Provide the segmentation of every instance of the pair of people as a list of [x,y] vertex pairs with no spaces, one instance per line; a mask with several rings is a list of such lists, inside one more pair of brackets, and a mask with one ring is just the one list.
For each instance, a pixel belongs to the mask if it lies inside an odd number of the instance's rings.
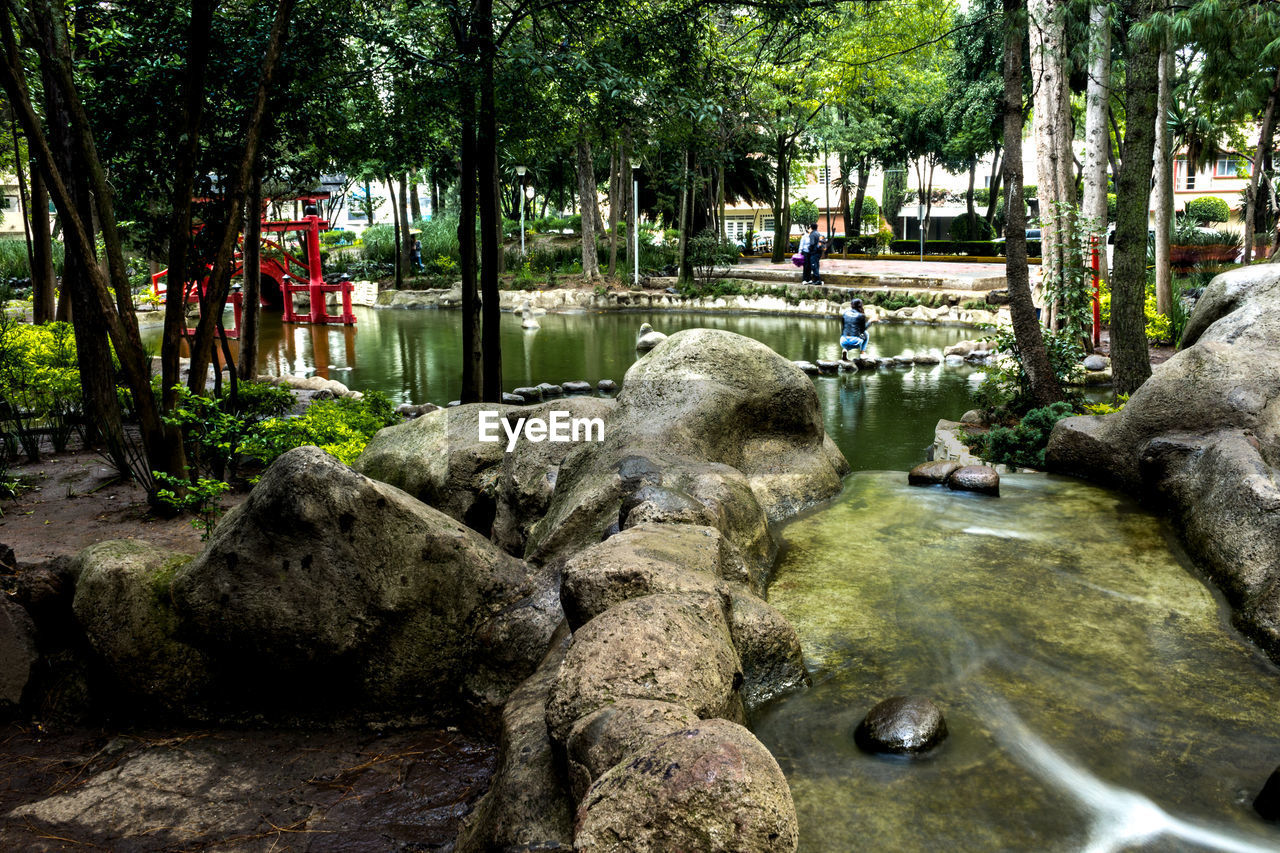
[[857,357],[861,357],[867,345],[868,338],[867,327],[868,319],[861,300],[855,298],[850,302],[850,307],[841,314],[842,332],[840,339],[841,353],[841,361],[848,361],[850,350],[857,350]]
[[807,233],[803,235],[800,241],[799,249],[804,259],[802,282],[818,285],[822,284],[819,268],[823,247],[823,235],[817,229],[817,224],[810,224]]

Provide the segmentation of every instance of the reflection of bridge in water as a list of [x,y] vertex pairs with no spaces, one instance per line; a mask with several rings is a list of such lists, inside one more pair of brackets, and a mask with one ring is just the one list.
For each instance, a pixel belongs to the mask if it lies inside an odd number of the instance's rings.
[[[356,325],[318,325],[282,323],[279,314],[264,313],[259,331],[259,361],[257,373],[275,376],[314,374],[326,379],[337,379],[345,382],[345,376],[356,367]],[[240,340],[228,339],[227,343],[233,359],[238,363],[240,358]],[[184,337],[181,342],[180,355],[185,358],[190,357],[188,339]],[[215,354],[219,365],[223,358],[220,346],[215,346]]]

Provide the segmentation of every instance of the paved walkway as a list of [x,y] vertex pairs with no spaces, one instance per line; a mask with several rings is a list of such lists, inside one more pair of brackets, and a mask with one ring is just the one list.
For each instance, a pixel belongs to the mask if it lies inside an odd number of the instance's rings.
[[[1002,263],[979,263],[900,259],[880,260],[825,258],[821,262],[821,269],[824,275],[847,275],[913,278],[947,279],[961,281],[975,281],[979,279],[1004,278],[1006,266]],[[740,262],[739,266],[754,269],[797,271],[796,267],[789,261],[782,264],[772,264],[768,260],[748,259]]]

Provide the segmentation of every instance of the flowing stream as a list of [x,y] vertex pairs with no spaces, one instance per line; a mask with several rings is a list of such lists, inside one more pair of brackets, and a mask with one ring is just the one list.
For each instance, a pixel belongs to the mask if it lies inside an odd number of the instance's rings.
[[[1005,476],[999,499],[907,485],[904,471],[853,473],[837,501],[790,524],[769,599],[797,626],[812,674],[813,688],[780,701],[760,715],[754,729],[779,760],[795,794],[803,851],[1068,850],[1280,850],[1280,830],[1254,815],[1250,802],[1280,760],[1280,682],[1276,668],[1231,629],[1222,601],[1194,574],[1167,524],[1115,493],[1067,479],[1031,474]],[[857,750],[851,733],[867,710],[882,698],[920,693],[940,704],[951,735],[931,756],[914,759],[873,757]]]

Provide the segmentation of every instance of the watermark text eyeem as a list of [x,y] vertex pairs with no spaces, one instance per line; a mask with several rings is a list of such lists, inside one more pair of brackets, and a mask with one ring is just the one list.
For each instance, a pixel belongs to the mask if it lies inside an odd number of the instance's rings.
[[502,417],[497,410],[483,410],[479,412],[478,429],[478,439],[482,442],[498,442],[502,440],[499,434],[499,426],[507,439],[505,452],[509,453],[514,450],[522,433],[526,440],[536,444],[545,441],[556,443],[587,441],[603,442],[604,438],[604,421],[600,418],[574,418],[569,411],[551,410],[547,419],[535,417],[510,420]]

